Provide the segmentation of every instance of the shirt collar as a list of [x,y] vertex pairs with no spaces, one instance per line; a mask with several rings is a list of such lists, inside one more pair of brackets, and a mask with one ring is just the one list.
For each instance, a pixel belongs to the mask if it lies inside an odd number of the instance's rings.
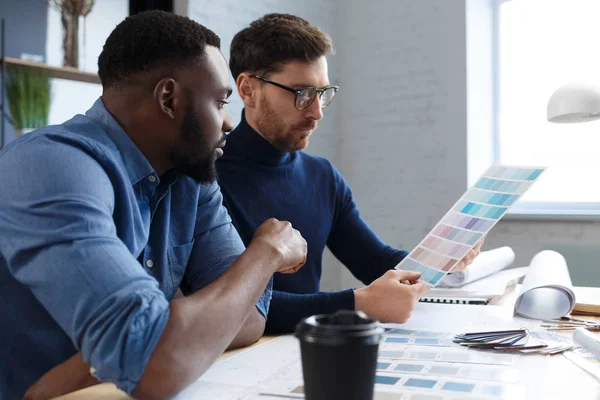
[[86,116],[103,126],[108,136],[115,144],[121,155],[124,165],[133,186],[150,175],[154,175],[158,180],[158,176],[149,162],[140,150],[106,108],[100,96],[96,101],[92,107],[86,112]]
[[283,165],[292,161],[295,157],[295,153],[283,152],[276,148],[265,139],[250,126],[245,117],[245,110],[242,110],[241,121],[237,127],[228,135],[224,152],[226,156],[232,155],[244,158],[259,164],[274,166]]

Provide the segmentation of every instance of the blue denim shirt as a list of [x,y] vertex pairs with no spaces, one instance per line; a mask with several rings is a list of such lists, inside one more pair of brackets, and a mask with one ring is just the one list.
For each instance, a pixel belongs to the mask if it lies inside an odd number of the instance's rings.
[[[144,156],[106,109],[100,98],[85,115],[78,115],[61,125],[46,127],[26,135],[6,146],[0,153],[0,399],[21,398],[25,390],[51,368],[80,350],[100,380],[113,382],[126,393],[131,393],[164,329],[169,315],[169,302],[179,286],[185,295],[197,291],[221,275],[245,249],[222,202],[221,192],[217,184],[202,185],[190,178],[171,171],[159,177]],[[271,295],[271,283],[256,306],[266,316]]]

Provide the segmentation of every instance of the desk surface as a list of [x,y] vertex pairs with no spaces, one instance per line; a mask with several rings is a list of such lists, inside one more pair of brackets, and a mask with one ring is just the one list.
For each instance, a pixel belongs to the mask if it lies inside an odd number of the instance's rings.
[[[558,358],[554,355],[556,366],[544,376],[544,381],[548,383],[541,398],[566,398],[565,395],[578,393],[578,387],[566,384],[564,382],[576,382],[578,377],[583,374],[585,379],[585,384],[582,389],[587,391],[592,390],[596,391],[594,397],[589,398],[600,398],[600,385],[596,383],[594,379],[578,367],[563,357]],[[54,400],[78,400],[82,399],[95,400],[128,400],[132,398],[116,388],[113,384],[104,383],[60,397]],[[509,308],[514,307],[519,291],[517,286],[512,289],[507,294],[493,303],[496,305]],[[248,350],[248,348],[243,348],[225,352],[217,361],[222,361],[242,352]],[[275,338],[275,336],[265,336],[251,347],[259,345]],[[600,317],[582,316],[578,316],[578,318],[600,321]],[[600,288],[597,288],[599,298],[600,296]],[[564,333],[570,335],[571,331]]]
[[[106,383],[98,385],[65,395],[55,399],[56,400],[81,400],[85,399],[90,400],[131,400],[132,398],[125,393],[116,388],[115,384]],[[226,351],[217,360],[217,362],[223,361],[236,355],[244,351],[248,350],[249,347]],[[277,337],[275,336],[264,336],[251,346],[257,346]]]

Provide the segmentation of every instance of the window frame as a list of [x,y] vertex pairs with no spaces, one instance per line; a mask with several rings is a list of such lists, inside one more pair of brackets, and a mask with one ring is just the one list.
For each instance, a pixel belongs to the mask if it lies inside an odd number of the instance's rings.
[[[527,202],[519,201],[505,214],[504,219],[523,220],[545,220],[550,221],[554,220],[565,221],[600,221],[600,202]],[[492,40],[492,92],[492,113],[493,117],[492,126],[492,161],[496,164],[500,164],[500,123],[499,119],[501,88],[500,69],[500,7],[505,3],[519,0],[491,0],[492,4],[491,36]]]

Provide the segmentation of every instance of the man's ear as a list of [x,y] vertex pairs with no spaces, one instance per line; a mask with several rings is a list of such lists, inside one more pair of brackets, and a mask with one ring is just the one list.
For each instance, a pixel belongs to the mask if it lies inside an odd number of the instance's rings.
[[175,119],[176,114],[175,110],[179,103],[179,97],[180,91],[177,82],[171,78],[162,78],[156,85],[154,89],[154,97],[160,111],[169,118]]
[[236,84],[238,93],[240,97],[244,103],[245,107],[252,108],[256,106],[256,97],[258,96],[258,92],[257,81],[250,73],[244,72],[239,75],[236,80]]

